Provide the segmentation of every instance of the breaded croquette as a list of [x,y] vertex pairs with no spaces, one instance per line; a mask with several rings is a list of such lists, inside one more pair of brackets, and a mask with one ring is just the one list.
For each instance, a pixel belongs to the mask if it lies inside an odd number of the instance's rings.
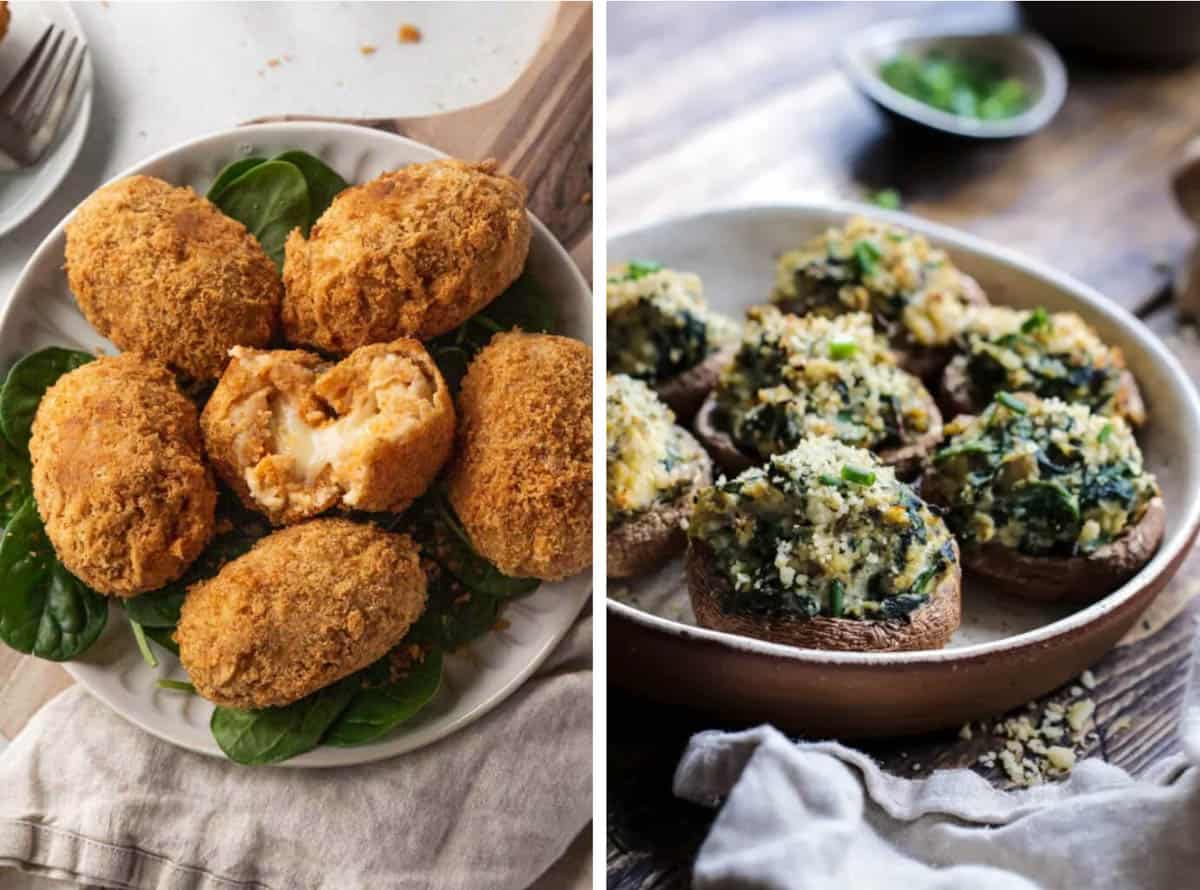
[[6,0],[0,0],[0,40],[3,40],[7,33],[11,16]]
[[415,543],[406,535],[387,532],[370,525],[338,519],[320,519],[273,533],[259,541],[249,553],[226,564],[215,577],[190,587],[175,634],[183,664],[199,694],[220,705],[245,709],[288,705],[373,663],[397,645],[425,609],[426,582]]
[[532,228],[525,210],[526,189],[517,180],[496,172],[496,162],[470,164],[452,159],[413,165],[343,191],[312,228],[308,238],[294,230],[285,246],[283,324],[287,342],[343,355],[360,346],[407,336],[426,340],[457,327],[505,290],[520,274],[528,253]]
[[95,328],[124,351],[136,351],[156,359],[192,379],[216,379],[226,364],[232,346],[268,346],[277,328],[282,286],[276,267],[247,229],[188,188],[175,187],[150,176],[132,176],[106,185],[87,198],[67,225],[66,264],[69,284],[84,315]]
[[507,575],[558,580],[577,573],[592,563],[592,353],[585,344],[565,337],[515,332],[497,334],[471,363],[459,393],[459,445],[448,476],[449,497],[476,550]]
[[62,376],[43,396],[34,419],[30,449],[33,488],[38,510],[60,561],[75,575],[98,592],[126,597],[153,590],[179,578],[207,544],[213,532],[217,490],[204,461],[196,407],[181,393],[172,375],[163,366],[133,354],[99,358]]
[[217,472],[250,508],[264,512],[274,524],[291,524],[333,508],[400,512],[425,491],[451,454],[456,418],[451,395],[435,363],[418,340],[405,339],[360,348],[336,365],[301,350],[264,351],[238,347],[201,417],[206,450]]

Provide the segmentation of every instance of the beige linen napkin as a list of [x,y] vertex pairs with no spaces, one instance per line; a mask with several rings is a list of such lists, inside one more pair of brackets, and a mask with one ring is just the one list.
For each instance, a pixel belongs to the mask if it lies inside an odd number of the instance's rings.
[[1139,778],[1094,758],[1079,763],[1067,781],[1013,792],[998,791],[972,770],[940,770],[927,779],[909,780],[886,774],[866,755],[835,743],[795,743],[767,725],[739,733],[703,732],[692,738],[675,775],[675,794],[697,803],[722,807],[697,857],[693,886],[699,890],[754,887],[760,890],[824,890],[831,887],[880,890],[902,887],[912,890],[1057,890],[1061,888],[1103,888],[1107,890],[1180,890],[1200,885],[1200,650],[1198,636],[1181,726],[1182,754],[1161,762]]
[[44,707],[0,755],[0,863],[42,876],[129,890],[477,890],[524,890],[557,861],[591,820],[592,626],[589,610],[533,678],[491,714],[439,743],[379,764],[331,770],[248,768],[174,748],[127,723],[76,686]]

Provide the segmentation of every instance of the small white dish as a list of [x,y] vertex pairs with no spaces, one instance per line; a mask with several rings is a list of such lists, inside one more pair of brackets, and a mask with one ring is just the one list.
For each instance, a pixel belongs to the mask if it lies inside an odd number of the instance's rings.
[[[90,53],[85,55],[73,108],[68,109],[61,132],[38,164],[26,169],[0,172],[0,238],[8,233],[39,209],[61,184],[75,163],[83,145],[91,118],[93,70]],[[0,92],[4,88],[20,66],[47,25],[52,24],[78,36],[86,42],[80,22],[67,3],[12,2],[10,6],[11,19],[9,32],[0,44]]]
[[[881,23],[860,31],[844,46],[840,54],[842,68],[857,88],[885,112],[934,130],[969,138],[986,139],[1004,139],[1025,136],[1045,126],[1059,110],[1066,96],[1067,76],[1062,60],[1050,44],[1034,34],[1006,32],[963,34],[923,21],[901,20]],[[935,48],[955,54],[973,54],[999,62],[1026,84],[1032,98],[1031,106],[1016,116],[995,120],[983,120],[944,112],[892,88],[879,76],[880,66],[902,52],[922,55]]]
[[[592,592],[590,572],[557,584],[545,583],[532,594],[506,604],[503,614],[507,627],[492,631],[446,659],[442,687],[429,707],[380,742],[353,748],[319,748],[281,764],[292,767],[334,767],[381,760],[427,745],[481,717],[522,685],[569,629]],[[363,182],[389,170],[443,156],[439,151],[404,138],[364,127],[327,123],[281,123],[242,127],[193,140],[146,159],[115,178],[144,173],[203,192],[227,162],[251,154],[273,155],[288,149],[302,149],[319,157],[351,183]],[[153,670],[142,660],[126,622],[115,604],[105,633],[81,659],[62,665],[76,680],[123,717],[164,740],[198,752],[224,757],[208,731],[213,706],[201,698],[155,687],[157,679],[187,679],[177,659],[156,648],[161,664]],[[65,218],[45,239],[28,262],[0,316],[0,364],[7,368],[18,356],[46,346],[58,345],[113,354],[119,350],[93,330],[79,311],[64,274]],[[591,291],[570,257],[536,217],[526,271],[543,291],[560,300],[560,332],[591,343]]]

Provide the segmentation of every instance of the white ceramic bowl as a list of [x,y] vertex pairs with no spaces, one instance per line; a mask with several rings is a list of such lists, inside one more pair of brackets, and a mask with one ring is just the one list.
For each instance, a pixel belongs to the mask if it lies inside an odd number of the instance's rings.
[[[1168,510],[1166,536],[1156,556],[1130,581],[1087,607],[1022,602],[994,594],[973,579],[964,588],[964,621],[948,648],[942,650],[883,654],[805,650],[695,627],[679,560],[629,585],[609,584],[609,677],[664,699],[703,708],[740,721],[771,720],[801,731],[861,735],[921,731],[1003,711],[1061,684],[1101,656],[1131,624],[1179,566],[1200,523],[1200,400],[1178,361],[1141,322],[1091,288],[1040,263],[959,232],[903,214],[839,201],[729,209],[663,221],[613,236],[607,247],[610,264],[633,256],[700,274],[711,307],[738,318],[750,304],[766,302],[773,285],[776,258],[855,213],[881,218],[925,234],[981,283],[993,303],[1079,312],[1109,342],[1121,347],[1147,398],[1151,421],[1139,435],[1148,468],[1158,475]],[[863,703],[878,693],[874,706]]]
[[[543,584],[536,592],[505,606],[506,629],[490,633],[447,659],[442,688],[430,706],[381,742],[354,748],[320,748],[286,762],[286,766],[331,767],[379,760],[426,745],[470,723],[504,700],[524,682],[565,634],[591,593],[590,575],[582,575],[558,584]],[[252,153],[270,155],[289,149],[303,149],[321,158],[351,183],[362,182],[390,169],[443,156],[439,152],[404,138],[361,127],[318,123],[287,123],[250,126],[202,137],[157,154],[120,175],[147,174],[203,192],[226,162]],[[151,670],[142,660],[123,616],[115,605],[103,637],[79,660],[63,665],[78,682],[124,717],[167,741],[199,752],[222,756],[207,727],[213,707],[201,698],[155,688],[159,678],[187,679],[176,659],[160,651],[160,667]],[[0,318],[0,361],[6,367],[22,354],[54,344],[113,353],[116,347],[96,333],[79,312],[64,275],[65,219],[47,236],[25,267]],[[526,271],[546,294],[556,295],[561,309],[560,332],[591,343],[591,297],[589,288],[569,256],[536,218]]]
[[[949,27],[918,20],[887,21],[860,31],[843,47],[840,56],[842,68],[857,88],[886,112],[937,131],[976,139],[1004,139],[1028,135],[1046,125],[1058,111],[1066,96],[1067,82],[1066,70],[1057,52],[1043,39],[1033,34],[1004,32],[969,34],[953,32]],[[902,51],[922,55],[935,48],[968,54],[973,52],[1002,63],[1029,88],[1032,100],[1030,106],[1018,115],[998,120],[982,120],[944,112],[892,88],[879,75],[880,66]]]

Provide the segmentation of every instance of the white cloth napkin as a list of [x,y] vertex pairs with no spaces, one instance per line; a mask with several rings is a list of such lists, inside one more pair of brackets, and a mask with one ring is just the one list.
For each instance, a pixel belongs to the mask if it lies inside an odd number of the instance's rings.
[[828,888],[932,890],[1019,890],[1102,887],[1106,890],[1176,890],[1200,886],[1200,680],[1197,676],[1198,639],[1181,728],[1184,754],[1161,762],[1139,779],[1097,759],[1079,763],[1067,781],[1013,792],[1000,792],[971,770],[940,771],[925,779],[907,780],[886,774],[866,755],[834,743],[794,743],[768,725],[738,733],[702,732],[692,738],[674,777],[677,796],[712,807],[725,801],[694,863],[694,887],[700,890],[753,887],[762,890],[824,890]]
[[591,819],[592,727],[592,625],[590,613],[579,621],[537,674],[493,713],[439,743],[388,761],[354,768],[318,770],[247,768],[172,747],[125,722],[76,686],[46,705],[0,756],[0,865],[88,885],[148,890],[523,890],[555,863]]

